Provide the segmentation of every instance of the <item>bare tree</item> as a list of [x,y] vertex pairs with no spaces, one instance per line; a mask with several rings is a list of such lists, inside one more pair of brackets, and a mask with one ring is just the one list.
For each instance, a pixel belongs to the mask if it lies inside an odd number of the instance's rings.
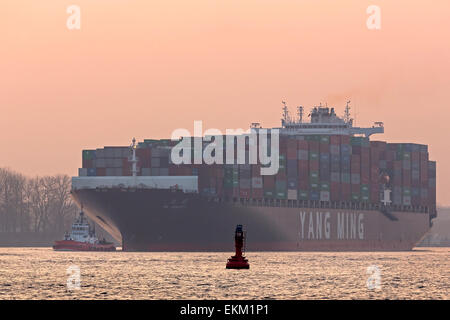
[[69,226],[77,212],[76,204],[71,199],[70,193],[71,179],[66,175],[60,175],[28,178],[9,169],[0,168],[0,232],[25,232],[32,231],[36,233],[61,233]]

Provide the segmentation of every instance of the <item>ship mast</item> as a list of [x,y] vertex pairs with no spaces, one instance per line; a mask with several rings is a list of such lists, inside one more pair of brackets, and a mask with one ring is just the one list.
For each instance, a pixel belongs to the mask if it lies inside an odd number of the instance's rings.
[[134,138],[132,139],[132,143],[130,146],[131,152],[132,150],[132,155],[130,161],[132,164],[132,176],[135,177],[137,176],[137,168],[136,147],[136,139]]

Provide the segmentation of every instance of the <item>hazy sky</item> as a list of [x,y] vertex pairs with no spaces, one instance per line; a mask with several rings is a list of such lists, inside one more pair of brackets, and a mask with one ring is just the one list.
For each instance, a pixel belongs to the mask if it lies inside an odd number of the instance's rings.
[[[438,161],[438,203],[449,205],[450,174],[448,125],[450,94],[450,2],[446,0],[421,1],[343,0],[160,0],[154,1],[120,0],[1,0],[0,5],[0,167],[8,167],[29,175],[63,173],[75,176],[81,164],[81,150],[109,145],[128,145],[132,138],[167,138],[175,128],[193,129],[193,120],[203,120],[206,128],[248,128],[251,122],[260,122],[266,127],[279,126],[281,114],[281,100],[285,99],[293,110],[298,105],[309,107],[320,102],[335,106],[341,114],[347,98],[351,100],[357,125],[371,125],[373,121],[384,121],[386,133],[372,139],[429,144],[430,158]],[[81,30],[68,30],[66,8],[73,3],[81,7]],[[366,8],[373,4],[381,7],[381,30],[368,30]]]

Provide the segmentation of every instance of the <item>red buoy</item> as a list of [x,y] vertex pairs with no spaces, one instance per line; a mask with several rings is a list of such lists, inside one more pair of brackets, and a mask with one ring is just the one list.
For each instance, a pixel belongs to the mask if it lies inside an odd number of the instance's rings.
[[242,225],[237,225],[235,233],[235,255],[229,258],[227,263],[226,266],[227,269],[249,269],[249,265],[248,261],[242,254],[242,249],[244,246],[245,237]]

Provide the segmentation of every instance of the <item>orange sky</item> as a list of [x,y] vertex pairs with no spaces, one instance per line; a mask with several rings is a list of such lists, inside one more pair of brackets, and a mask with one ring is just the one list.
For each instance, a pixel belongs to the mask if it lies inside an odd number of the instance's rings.
[[[75,175],[81,163],[81,149],[113,145],[127,145],[133,136],[139,139],[168,137],[175,128],[192,128],[194,120],[204,120],[204,128],[247,128],[251,122],[259,121],[266,127],[279,126],[281,100],[285,99],[293,110],[296,105],[309,107],[320,102],[336,105],[340,113],[347,99],[352,100],[357,125],[370,125],[374,121],[384,121],[386,133],[375,138],[392,142],[411,142],[429,144],[431,158],[438,161],[438,203],[450,205],[446,190],[450,189],[449,135],[446,131],[449,115],[450,87],[448,78],[450,74],[450,2],[446,0],[421,1],[353,0],[189,0],[70,0],[2,0],[0,4],[0,167],[9,167],[29,175],[63,173]],[[371,31],[366,28],[366,8],[373,3],[381,7],[382,20],[381,31]],[[66,7],[72,4],[81,6],[81,30],[68,31]]]

